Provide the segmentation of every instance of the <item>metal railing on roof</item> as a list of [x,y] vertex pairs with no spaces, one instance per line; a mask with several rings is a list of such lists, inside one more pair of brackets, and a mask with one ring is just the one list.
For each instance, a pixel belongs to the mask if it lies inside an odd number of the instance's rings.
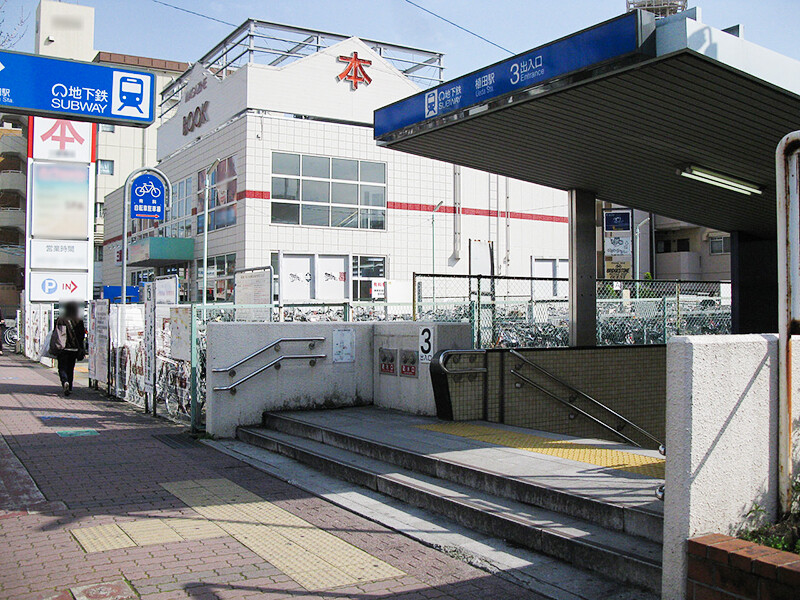
[[[346,39],[350,36],[251,19],[246,21],[197,61],[203,68],[222,80],[242,66],[253,63],[278,67],[311,55]],[[443,83],[443,53],[400,45],[359,38],[384,59],[421,87],[426,88]],[[177,106],[188,80],[189,70],[165,87],[161,94],[160,116],[164,116]]]

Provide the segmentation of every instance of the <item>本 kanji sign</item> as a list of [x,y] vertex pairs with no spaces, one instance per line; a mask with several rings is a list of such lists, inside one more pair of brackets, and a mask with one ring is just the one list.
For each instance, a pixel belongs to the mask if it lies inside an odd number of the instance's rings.
[[[108,67],[96,64],[57,59],[30,54],[0,51],[0,106],[4,111],[29,115],[73,119],[132,126],[146,127],[154,121],[155,83],[153,74]],[[64,136],[57,130],[54,135],[69,137],[69,132],[64,132]]]
[[87,163],[92,162],[93,136],[93,127],[91,123],[66,120],[64,119],[37,118],[33,120],[32,135],[32,158],[43,160],[54,160]]
[[338,76],[338,81],[349,81],[352,90],[358,89],[359,83],[370,84],[372,80],[365,68],[372,65],[372,61],[359,58],[358,53],[354,51],[351,56],[339,56],[337,60],[348,64]]

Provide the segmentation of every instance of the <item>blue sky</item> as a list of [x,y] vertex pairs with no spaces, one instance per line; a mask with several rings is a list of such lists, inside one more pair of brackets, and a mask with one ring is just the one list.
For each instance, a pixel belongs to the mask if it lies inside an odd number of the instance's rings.
[[[445,52],[445,78],[450,79],[506,57],[506,53],[427,14],[403,0],[166,0],[173,4],[237,24],[250,17]],[[547,42],[620,14],[625,11],[625,0],[414,0],[420,4],[517,53]],[[73,2],[95,7],[95,49],[193,62],[221,40],[232,27],[183,13],[148,0],[69,0]],[[800,60],[800,47],[795,40],[800,22],[800,0],[690,0],[690,6],[700,5],[704,22],[718,28],[743,23],[746,39]],[[23,11],[30,14],[27,33],[14,50],[32,52],[35,9],[39,0],[7,0],[5,11],[6,26]]]

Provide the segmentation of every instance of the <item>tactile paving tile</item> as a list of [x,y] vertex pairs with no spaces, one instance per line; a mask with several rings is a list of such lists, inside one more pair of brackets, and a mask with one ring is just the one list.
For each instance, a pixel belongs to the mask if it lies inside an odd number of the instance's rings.
[[403,572],[360,549],[265,500],[226,479],[211,479],[182,482],[172,482],[161,485],[205,518],[215,521],[218,526],[244,545],[282,571],[306,589],[319,590],[403,576]]
[[118,525],[114,524],[103,525],[76,529],[71,530],[71,533],[87,553],[98,552],[117,549],[132,547],[137,545]]
[[128,522],[120,523],[119,526],[137,545],[141,546],[184,541],[184,538],[160,519],[156,518],[149,518]]
[[663,459],[637,453],[593,446],[583,443],[552,439],[534,435],[466,423],[438,423],[416,426],[422,429],[448,434],[494,444],[557,457],[594,465],[643,475],[657,479],[665,479],[665,463]]
[[188,518],[171,517],[162,519],[166,524],[184,540],[200,540],[226,536],[228,534],[216,524],[206,519],[200,518]]

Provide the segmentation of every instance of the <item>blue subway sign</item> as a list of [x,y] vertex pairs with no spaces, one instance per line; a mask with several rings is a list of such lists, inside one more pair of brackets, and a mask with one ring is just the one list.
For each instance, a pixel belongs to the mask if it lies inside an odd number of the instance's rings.
[[135,178],[131,185],[132,194],[131,197],[131,218],[138,218],[164,220],[165,192],[165,186],[163,181],[158,177],[152,174],[144,173]]
[[390,133],[475,106],[516,91],[541,85],[569,74],[588,69],[607,61],[642,52],[642,38],[639,18],[644,16],[638,10],[490,66],[376,110],[374,118],[374,135],[378,140]]
[[58,59],[23,53],[0,51],[0,110],[27,115],[52,117],[140,127],[146,127],[153,123],[155,110],[155,78],[153,74],[89,63]]

